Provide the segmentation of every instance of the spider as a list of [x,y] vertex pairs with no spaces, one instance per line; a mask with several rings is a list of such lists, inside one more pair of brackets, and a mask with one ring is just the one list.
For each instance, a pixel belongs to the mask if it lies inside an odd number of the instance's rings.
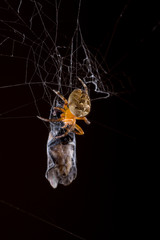
[[65,124],[61,127],[66,129],[65,133],[59,136],[54,137],[57,138],[65,137],[69,132],[73,132],[79,135],[83,135],[85,133],[84,132],[80,126],[76,124],[76,120],[84,120],[85,124],[90,124],[89,120],[85,117],[85,116],[89,114],[91,107],[91,102],[88,93],[88,89],[85,83],[79,78],[78,79],[82,84],[84,88],[84,90],[78,89],[73,90],[71,94],[69,96],[68,101],[58,92],[54,90],[53,90],[64,102],[64,104],[62,108],[58,107],[53,108],[62,112],[59,119],[49,119],[43,118],[39,116],[37,117],[40,119],[47,122],[59,122],[61,121]]

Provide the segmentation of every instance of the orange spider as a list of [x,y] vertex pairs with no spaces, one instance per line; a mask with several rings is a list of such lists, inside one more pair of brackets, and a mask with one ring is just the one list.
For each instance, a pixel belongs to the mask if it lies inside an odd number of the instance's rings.
[[80,126],[76,124],[76,120],[84,120],[86,124],[91,124],[85,116],[90,112],[91,106],[90,98],[89,98],[87,86],[85,84],[79,77],[78,79],[82,84],[84,88],[84,90],[78,89],[73,90],[68,99],[68,101],[58,92],[54,90],[53,90],[64,102],[64,104],[62,108],[58,107],[54,107],[54,109],[59,110],[62,112],[59,119],[46,119],[38,116],[38,118],[44,121],[51,122],[57,122],[62,121],[64,124],[65,125],[61,127],[66,129],[65,133],[60,136],[56,136],[55,138],[60,138],[66,136],[69,132],[73,132],[79,135],[83,135],[85,133],[84,132]]

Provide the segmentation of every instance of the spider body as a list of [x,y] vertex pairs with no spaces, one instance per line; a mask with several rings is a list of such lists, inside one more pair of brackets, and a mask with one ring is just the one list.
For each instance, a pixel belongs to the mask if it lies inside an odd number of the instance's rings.
[[90,124],[90,123],[86,117],[85,117],[90,111],[91,106],[90,99],[88,95],[88,91],[87,87],[79,77],[78,79],[82,84],[84,86],[84,90],[79,89],[75,89],[70,95],[68,101],[58,92],[54,90],[53,90],[64,102],[64,104],[62,108],[58,107],[54,107],[55,110],[58,110],[62,112],[59,119],[46,119],[41,117],[37,117],[44,121],[51,122],[57,122],[61,121],[65,124],[61,127],[66,129],[65,133],[59,136],[54,137],[56,138],[60,138],[66,136],[69,132],[73,132],[79,135],[83,135],[85,133],[84,132],[80,126],[76,124],[76,120],[84,120],[86,124]]
[[75,89],[70,95],[68,101],[69,108],[72,113],[77,117],[83,117],[87,115],[90,111],[91,106],[90,99],[88,95],[88,93],[85,93],[87,92],[80,89]]

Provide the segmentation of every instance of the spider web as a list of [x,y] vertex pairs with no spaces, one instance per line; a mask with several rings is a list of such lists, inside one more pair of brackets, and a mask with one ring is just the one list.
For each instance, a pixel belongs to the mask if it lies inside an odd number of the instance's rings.
[[[56,99],[52,89],[58,90],[67,98],[70,93],[73,89],[82,87],[77,78],[80,77],[86,84],[89,90],[91,100],[95,102],[100,99],[107,99],[111,96],[118,96],[121,98],[123,94],[134,90],[133,84],[124,71],[122,75],[112,75],[114,67],[118,66],[120,61],[115,60],[115,63],[106,62],[96,49],[92,49],[86,44],[81,27],[82,16],[81,15],[81,5],[84,1],[70,1],[64,1],[32,0],[28,1],[24,0],[20,0],[10,1],[5,0],[1,1],[0,14],[0,50],[1,70],[0,93],[1,108],[0,113],[0,119],[27,119],[28,125],[28,118],[35,118],[36,114],[45,117],[49,116],[50,109]],[[106,56],[110,50],[110,47],[113,42],[114,36],[117,31],[117,27],[122,21],[130,1],[122,6],[122,11],[117,13],[118,18],[112,28],[109,38]],[[48,209],[48,215],[55,219],[48,219],[47,225],[54,221],[59,215],[58,210],[54,209],[52,198],[61,201],[57,192],[52,194],[50,199],[43,198],[43,202],[47,201]],[[18,195],[14,206],[15,194],[11,201],[11,193],[8,200],[14,204],[9,204],[2,200],[1,203],[17,210],[31,217],[38,219],[39,209],[37,214],[30,214],[30,211],[21,210],[19,199],[24,197]],[[134,38],[130,47],[132,47],[134,41],[139,41],[143,42],[143,38],[149,38],[148,32],[152,33],[156,32],[159,26],[159,22],[153,21],[142,35],[138,35],[138,39]],[[65,225],[68,221],[59,217],[59,223],[52,226],[58,229],[58,225],[62,225],[61,231],[74,228]],[[19,154],[20,159],[14,167],[16,174],[20,176],[18,167],[22,168],[22,156],[25,154],[22,148],[23,155]],[[30,183],[36,188],[39,183],[37,179],[38,173],[33,176]],[[42,162],[37,161],[38,169],[42,168],[42,174],[40,171],[39,175],[43,177],[45,166],[41,167]],[[28,170],[29,171],[33,160],[37,159],[37,156],[31,158],[31,152],[28,154],[30,159]],[[111,130],[128,138],[128,135],[118,131],[113,127]],[[68,189],[67,194],[73,195],[74,190]],[[87,179],[93,177],[88,170],[87,175]],[[45,217],[39,217],[40,221],[45,222]],[[100,125],[104,130],[106,127],[106,123]],[[69,4],[67,9],[71,9],[68,14],[65,4]],[[43,162],[46,157],[44,152],[44,156],[41,158]],[[112,143],[112,137],[106,144]],[[17,188],[19,191],[20,185],[18,180]],[[22,132],[27,129],[23,125]],[[78,236],[75,236],[76,239],[82,239]],[[8,69],[2,68],[7,65]],[[28,179],[27,183],[26,192],[28,188]],[[35,146],[32,151],[35,153]],[[13,163],[10,161],[11,168]],[[4,191],[7,195],[8,190]],[[72,231],[68,234],[73,235]],[[11,133],[8,128],[7,132]],[[6,141],[9,140],[7,135]],[[11,128],[15,128],[7,124]],[[103,138],[104,142],[107,138]],[[17,150],[15,155],[17,158]],[[23,204],[22,209],[25,208]],[[123,33],[121,35],[123,39]],[[128,157],[126,162],[128,163]],[[46,195],[48,194],[46,189]],[[6,146],[5,140],[4,145]],[[34,206],[33,200],[32,205]]]
[[[81,87],[77,77],[80,77],[86,84],[90,92],[91,100],[104,98],[108,98],[111,94],[115,94],[116,90],[114,85],[107,74],[107,72],[87,47],[83,38],[79,21],[81,1],[77,1],[74,7],[74,18],[68,23],[73,26],[71,30],[68,29],[66,34],[63,26],[67,16],[64,12],[63,7],[64,2],[58,1],[53,2],[45,1],[35,1],[37,0],[27,1],[23,0],[17,1],[6,1],[0,9],[1,16],[0,23],[0,56],[6,58],[10,57],[13,64],[12,59],[16,59],[18,66],[15,66],[21,77],[19,80],[13,79],[8,84],[7,79],[2,79],[0,87],[1,92],[12,91],[17,94],[24,92],[27,94],[27,102],[21,105],[16,105],[10,109],[5,109],[5,112],[1,111],[1,117],[14,117],[13,112],[18,109],[25,108],[28,103],[33,104],[36,109],[35,115],[39,115],[43,114],[44,105],[48,110],[53,104],[54,96],[52,89],[60,91],[66,98],[72,90],[76,88]],[[4,98],[2,101],[6,101]]]

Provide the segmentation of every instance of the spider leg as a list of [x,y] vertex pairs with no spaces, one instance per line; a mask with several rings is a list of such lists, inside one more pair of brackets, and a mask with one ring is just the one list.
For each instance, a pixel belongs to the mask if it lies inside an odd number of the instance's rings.
[[[75,128],[76,130],[73,131],[75,133],[79,135],[83,135],[84,134],[84,132],[82,129],[79,125],[75,124]],[[77,130],[77,131],[76,131]]]
[[85,83],[78,77],[78,79],[82,84],[85,90],[85,92],[88,96],[88,89]]
[[67,122],[63,122],[64,124],[65,125],[60,128],[65,128],[69,125],[68,124]]
[[54,137],[56,138],[56,139],[64,137],[70,132],[73,131],[73,127],[68,128],[70,127],[66,128],[66,132],[63,134],[59,136]]
[[86,124],[90,124],[90,121],[85,117],[76,117],[77,120],[84,120]]
[[67,99],[66,99],[60,94],[61,93],[53,89],[53,93],[54,91],[64,102],[64,106],[63,106],[65,110],[67,107],[68,103]]
[[37,116],[38,118],[44,121],[49,122],[58,122],[63,120],[65,118],[62,117],[58,119],[49,119],[43,118],[39,116]]

